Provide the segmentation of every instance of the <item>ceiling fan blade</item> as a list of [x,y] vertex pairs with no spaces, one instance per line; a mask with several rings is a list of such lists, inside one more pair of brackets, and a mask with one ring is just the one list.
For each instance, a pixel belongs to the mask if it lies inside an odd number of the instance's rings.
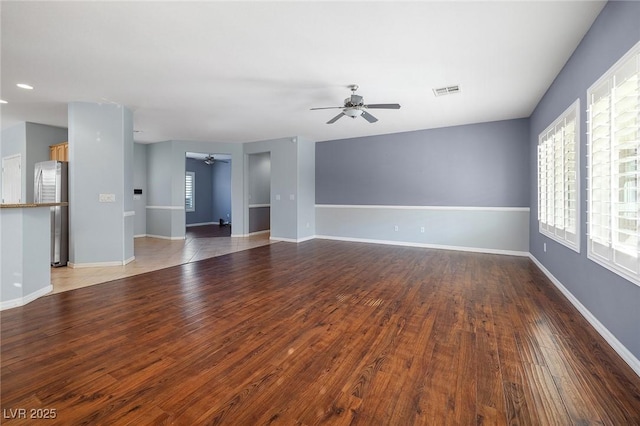
[[363,105],[367,108],[380,109],[400,109],[400,105],[398,104],[370,104],[368,105]]
[[342,112],[327,122],[326,124],[332,124],[334,123],[343,116],[346,115]]
[[338,106],[336,107],[320,107],[310,108],[310,110],[318,110],[329,109],[333,109],[344,108],[344,106]]
[[365,111],[363,111],[361,115],[364,118],[370,123],[373,123],[378,121],[378,119],[372,115]]

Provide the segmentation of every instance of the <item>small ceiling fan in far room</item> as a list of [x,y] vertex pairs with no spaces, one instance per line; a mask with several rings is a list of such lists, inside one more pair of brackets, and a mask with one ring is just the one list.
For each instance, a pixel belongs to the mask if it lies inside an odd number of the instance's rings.
[[342,112],[327,122],[326,124],[332,124],[334,123],[343,116],[347,116],[354,118],[361,116],[371,124],[379,120],[365,110],[368,109],[399,109],[400,105],[396,103],[390,104],[364,104],[364,100],[362,96],[357,95],[355,93],[358,89],[358,85],[354,84],[349,86],[348,86],[352,92],[351,97],[344,99],[344,106],[332,107],[323,107],[311,108],[311,110],[334,109],[343,109]]
[[227,160],[223,160],[215,159],[213,155],[209,154],[206,158],[205,156],[204,162],[208,165],[212,165],[215,163],[226,163],[230,162]]

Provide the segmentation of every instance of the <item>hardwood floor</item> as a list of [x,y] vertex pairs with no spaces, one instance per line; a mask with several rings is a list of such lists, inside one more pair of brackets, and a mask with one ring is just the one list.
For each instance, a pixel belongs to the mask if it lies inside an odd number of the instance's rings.
[[278,243],[49,296],[22,307],[1,312],[1,403],[4,424],[32,424],[32,420],[15,418],[20,408],[28,415],[54,409],[56,417],[45,424],[210,424],[257,425],[261,424],[456,425],[493,424],[550,425],[587,424],[640,425],[640,380],[527,258],[316,240],[298,244]]
[[231,237],[231,225],[220,226],[216,224],[214,225],[209,225],[191,226],[186,228],[186,239],[197,238],[206,238],[227,237]]

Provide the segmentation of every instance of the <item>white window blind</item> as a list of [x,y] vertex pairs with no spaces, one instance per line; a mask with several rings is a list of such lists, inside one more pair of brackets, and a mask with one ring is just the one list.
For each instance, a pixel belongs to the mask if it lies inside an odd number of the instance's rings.
[[579,155],[579,99],[566,110],[548,127],[539,135],[538,150],[538,210],[539,232],[579,252],[580,247],[579,230],[579,180],[578,175],[579,167],[578,163]]
[[640,122],[640,43],[638,43],[587,91],[589,114],[588,209],[588,257],[606,267],[640,285],[639,243],[640,239],[638,191],[639,174]]
[[185,179],[185,209],[187,212],[191,212],[195,211],[195,172],[186,172]]

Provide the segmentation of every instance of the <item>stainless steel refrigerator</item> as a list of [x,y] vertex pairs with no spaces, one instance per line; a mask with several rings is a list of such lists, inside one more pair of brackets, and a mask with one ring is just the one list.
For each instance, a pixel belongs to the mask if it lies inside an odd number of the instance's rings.
[[[34,186],[34,203],[47,203],[68,202],[68,163],[53,160],[41,162],[35,164]],[[55,206],[51,208],[51,265],[56,267],[61,266],[66,266],[68,261],[68,206]]]

